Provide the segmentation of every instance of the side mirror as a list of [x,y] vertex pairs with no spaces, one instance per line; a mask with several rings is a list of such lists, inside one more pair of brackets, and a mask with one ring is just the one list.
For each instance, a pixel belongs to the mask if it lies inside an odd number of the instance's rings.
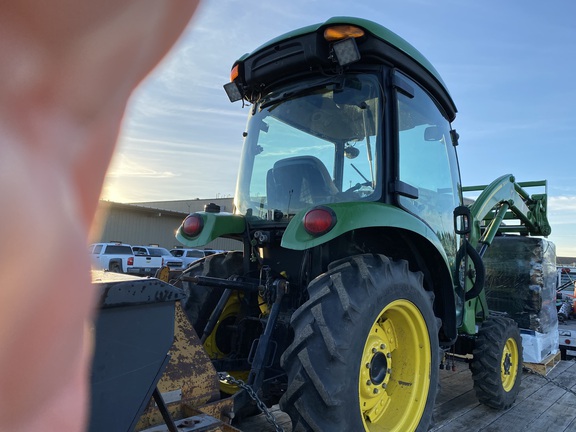
[[424,137],[425,141],[440,141],[443,137],[444,136],[443,131],[440,127],[436,126],[428,126],[424,131]]
[[468,235],[471,231],[471,214],[470,209],[466,206],[459,206],[454,209],[454,227],[456,234],[461,235]]

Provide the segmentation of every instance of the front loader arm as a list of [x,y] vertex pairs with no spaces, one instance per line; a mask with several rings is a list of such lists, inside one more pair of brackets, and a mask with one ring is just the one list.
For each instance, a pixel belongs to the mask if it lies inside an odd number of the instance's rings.
[[[497,234],[508,233],[518,233],[523,235],[544,236],[550,235],[551,229],[547,219],[547,193],[530,195],[523,189],[529,187],[547,187],[546,181],[538,181],[517,183],[513,175],[508,174],[502,176],[486,186],[463,187],[464,192],[482,191],[470,208],[472,219],[472,231],[469,239],[472,244],[480,246],[485,250]],[[514,225],[506,224],[505,220],[516,220]]]
[[[462,300],[466,301],[462,317],[461,332],[471,334],[475,333],[476,318],[484,319],[488,317],[489,311],[483,285],[483,274],[484,270],[482,258],[496,235],[508,233],[516,233],[521,235],[548,236],[552,232],[547,217],[547,204],[546,181],[538,181],[518,183],[512,175],[508,174],[500,177],[488,185],[480,186],[464,187],[462,192],[482,192],[469,207],[471,221],[470,232],[467,239],[469,246],[463,248],[470,257],[473,264],[472,268],[467,264],[466,275],[474,275],[474,282],[471,277],[466,277],[466,285]],[[525,189],[531,187],[544,187],[544,193],[529,195]]]

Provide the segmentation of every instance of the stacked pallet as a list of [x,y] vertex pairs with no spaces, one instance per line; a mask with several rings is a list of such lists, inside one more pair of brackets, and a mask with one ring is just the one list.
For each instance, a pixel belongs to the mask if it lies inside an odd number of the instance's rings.
[[556,305],[556,254],[554,244],[545,238],[510,236],[496,237],[484,257],[486,268],[486,296],[490,310],[506,313],[517,322],[521,332],[524,351],[523,360],[529,363],[541,363],[548,355],[558,352],[558,323]]

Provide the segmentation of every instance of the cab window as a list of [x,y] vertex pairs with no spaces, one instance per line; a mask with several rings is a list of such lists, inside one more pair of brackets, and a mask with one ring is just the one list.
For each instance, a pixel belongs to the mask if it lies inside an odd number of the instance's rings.
[[450,125],[433,99],[415,83],[402,75],[401,79],[411,85],[410,92],[397,90],[398,134],[398,176],[401,181],[417,189],[417,197],[398,196],[399,205],[423,220],[439,235],[443,233],[453,233],[453,211],[459,201],[459,177],[455,149],[451,142]]

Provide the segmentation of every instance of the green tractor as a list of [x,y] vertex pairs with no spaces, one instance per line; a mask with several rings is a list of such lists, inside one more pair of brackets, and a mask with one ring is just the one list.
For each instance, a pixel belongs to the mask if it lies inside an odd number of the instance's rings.
[[249,111],[235,197],[234,213],[223,213],[215,204],[185,218],[176,235],[180,243],[198,248],[221,236],[242,241],[243,249],[210,256],[189,266],[180,279],[186,295],[184,309],[220,377],[220,390],[233,399],[236,418],[252,414],[255,408],[279,403],[298,431],[425,431],[429,427],[438,389],[441,359],[445,352],[472,356],[471,368],[479,401],[495,408],[505,409],[514,403],[522,376],[522,342],[517,324],[507,316],[490,314],[483,288],[485,268],[481,257],[498,233],[544,236],[551,234],[546,215],[546,194],[528,195],[525,187],[546,185],[542,182],[519,183],[509,174],[480,189],[473,204],[464,206],[456,148],[459,136],[451,126],[457,109],[438,72],[414,47],[384,27],[363,19],[339,17],[277,37],[235,61],[226,91],[231,101],[242,101]]

